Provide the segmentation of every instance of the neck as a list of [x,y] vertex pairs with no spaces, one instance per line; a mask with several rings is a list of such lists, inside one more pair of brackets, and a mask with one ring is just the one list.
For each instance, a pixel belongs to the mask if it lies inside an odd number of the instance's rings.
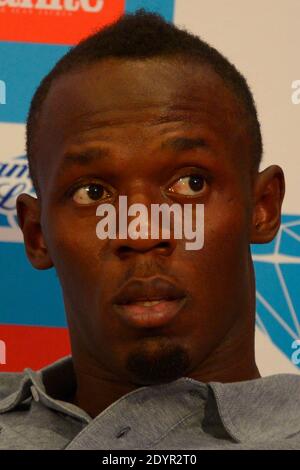
[[98,367],[90,363],[74,362],[75,371],[76,375],[77,387],[73,401],[73,403],[88,413],[93,418],[99,414],[116,401],[123,396],[139,387],[135,384],[119,380],[103,372],[102,367]]
[[207,382],[215,381],[225,383],[252,380],[261,377],[255,361],[255,324],[250,324],[245,321],[243,327],[238,324],[232,329],[214,351],[213,350],[194,372],[187,376],[206,383]]
[[[247,327],[242,333],[240,330],[238,335],[228,334],[224,341],[203,361],[193,370],[184,376],[206,383],[213,381],[227,383],[255,379],[261,377],[255,362],[254,351],[254,331],[252,337]],[[105,371],[102,366],[96,364],[91,360],[83,360],[73,355],[77,384],[77,389],[73,402],[82,409],[84,409],[91,417],[95,417],[120,398],[130,392],[143,386],[139,386]]]

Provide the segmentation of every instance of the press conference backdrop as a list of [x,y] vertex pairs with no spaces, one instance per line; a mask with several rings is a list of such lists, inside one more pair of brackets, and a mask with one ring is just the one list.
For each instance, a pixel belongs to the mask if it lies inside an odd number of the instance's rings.
[[257,302],[256,352],[257,362],[262,375],[284,372],[299,373],[300,327],[300,160],[300,94],[297,89],[300,85],[300,0],[189,0],[0,0],[0,371],[17,371],[26,367],[39,368],[68,353],[70,349],[61,292],[55,270],[35,271],[26,259],[21,232],[16,224],[15,197],[22,192],[32,193],[25,152],[25,119],[33,92],[43,77],[70,46],[96,29],[114,21],[124,12],[132,12],[141,7],[158,12],[167,19],[194,32],[223,52],[246,76],[254,94],[261,122],[265,149],[262,169],[272,163],[280,164],[285,171],[287,186],[281,228],[275,240],[268,245],[252,245],[257,284],[256,298]]

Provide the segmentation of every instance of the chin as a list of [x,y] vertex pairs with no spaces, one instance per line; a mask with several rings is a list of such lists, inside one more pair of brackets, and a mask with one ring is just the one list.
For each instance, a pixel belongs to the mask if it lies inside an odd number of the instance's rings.
[[173,344],[168,341],[163,344],[158,344],[155,348],[152,344],[151,347],[140,345],[135,351],[131,352],[127,359],[126,368],[131,377],[133,382],[140,385],[153,385],[173,381],[186,375],[190,365],[190,360],[188,352],[181,346],[177,344]]

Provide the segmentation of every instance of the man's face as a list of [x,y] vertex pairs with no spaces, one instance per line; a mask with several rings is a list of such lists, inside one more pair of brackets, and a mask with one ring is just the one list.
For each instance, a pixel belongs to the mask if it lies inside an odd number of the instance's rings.
[[[252,200],[250,172],[250,144],[237,101],[218,76],[206,67],[173,59],[156,59],[143,60],[105,60],[60,78],[54,82],[44,105],[38,134],[37,171],[42,200],[41,221],[42,233],[62,286],[74,355],[84,357],[98,364],[107,376],[138,384],[158,383],[185,375],[195,376],[212,352],[227,341],[230,348],[230,336],[243,324],[246,330],[254,320],[247,318],[252,294],[252,271],[249,254]],[[128,205],[141,202],[150,209],[151,204],[204,204],[204,247],[200,250],[185,250],[186,239],[99,239],[96,234],[96,209],[102,202],[117,205],[118,195],[127,195]],[[176,315],[159,325],[151,325],[151,312],[159,311],[159,304],[150,306],[137,303],[145,299],[145,292],[151,292],[150,300],[162,298],[162,308],[176,310]],[[120,313],[123,307],[128,312],[140,312],[148,321],[134,323],[126,321]],[[130,292],[129,306],[117,306],[126,296]],[[171,301],[167,294],[168,289],[179,296]],[[190,187],[190,176],[196,176],[197,184]]]

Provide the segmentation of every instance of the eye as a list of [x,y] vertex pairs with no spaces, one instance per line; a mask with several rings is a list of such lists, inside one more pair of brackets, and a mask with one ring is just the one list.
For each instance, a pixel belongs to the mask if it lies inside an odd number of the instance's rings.
[[102,200],[110,196],[110,194],[101,184],[97,183],[93,183],[89,184],[83,185],[73,191],[72,196],[73,200],[77,203],[83,205],[93,204],[94,202]]
[[169,189],[170,192],[190,196],[195,196],[199,194],[203,190],[205,183],[205,178],[201,175],[195,174],[179,178]]

